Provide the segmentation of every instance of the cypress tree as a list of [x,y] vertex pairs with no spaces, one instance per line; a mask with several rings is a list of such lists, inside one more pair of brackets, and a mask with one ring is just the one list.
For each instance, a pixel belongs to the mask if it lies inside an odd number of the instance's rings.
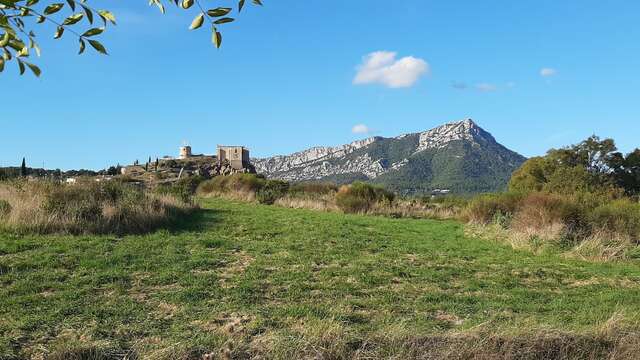
[[26,163],[26,159],[23,157],[21,166],[20,171],[20,176],[22,177],[26,177],[27,173]]

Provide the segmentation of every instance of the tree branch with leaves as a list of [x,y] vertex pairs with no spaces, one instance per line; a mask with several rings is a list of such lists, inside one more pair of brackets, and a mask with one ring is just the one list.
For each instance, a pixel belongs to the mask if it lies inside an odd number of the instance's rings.
[[[36,28],[39,24],[48,23],[56,27],[52,38],[61,39],[66,34],[72,34],[77,40],[79,44],[79,54],[83,54],[88,45],[100,54],[107,55],[107,49],[97,38],[106,31],[108,26],[116,25],[116,17],[112,12],[102,9],[96,9],[89,5],[87,0],[63,0],[66,2],[58,2],[34,0],[0,0],[0,72],[3,72],[9,62],[16,62],[20,76],[28,69],[36,76],[40,76],[41,72],[40,68],[27,59],[34,53],[39,57],[41,52],[36,39]],[[222,43],[222,35],[220,31],[220,27],[235,20],[232,16],[234,9],[229,7],[221,7],[209,8],[203,5],[203,0],[164,0],[172,3],[177,7],[183,10],[195,11],[196,15],[189,28],[193,30],[201,28],[207,20],[211,24],[212,42],[218,49]],[[157,7],[163,14],[166,10],[162,0],[149,0],[149,4]],[[246,0],[238,0],[237,13],[241,12],[245,5]],[[251,0],[254,5],[262,5],[262,0]]]

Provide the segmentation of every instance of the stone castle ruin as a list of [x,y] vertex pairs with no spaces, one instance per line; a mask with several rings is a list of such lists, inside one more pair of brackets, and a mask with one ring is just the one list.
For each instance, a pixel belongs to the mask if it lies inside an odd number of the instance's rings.
[[226,176],[239,173],[256,173],[255,167],[250,163],[250,154],[249,149],[243,146],[233,146],[217,145],[216,155],[198,154],[194,154],[191,146],[184,144],[179,148],[178,157],[166,156],[160,159],[152,160],[148,163],[144,164],[140,164],[136,161],[134,165],[123,167],[121,170],[122,175],[132,176],[135,179],[155,179],[161,182],[170,182],[188,176],[196,175],[208,178],[222,175]]
[[230,146],[218,145],[216,155],[217,163],[213,170],[218,175],[229,175],[237,173],[256,173],[255,167],[250,162],[249,150],[243,146]]
[[249,149],[243,146],[237,146],[217,145],[216,155],[197,155],[193,154],[191,146],[185,146],[179,148],[179,160],[187,161],[192,160],[198,160],[205,163],[200,165],[195,173],[202,176],[211,177],[221,175],[229,175],[237,173],[255,173],[255,169],[250,161],[250,154]]
[[216,155],[219,163],[228,162],[231,167],[236,170],[239,170],[250,167],[250,163],[249,150],[242,146],[230,146],[218,145]]

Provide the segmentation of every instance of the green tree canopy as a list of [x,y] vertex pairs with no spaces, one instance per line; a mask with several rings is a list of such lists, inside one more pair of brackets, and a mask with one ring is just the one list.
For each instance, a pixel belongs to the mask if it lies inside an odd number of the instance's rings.
[[517,192],[545,191],[566,194],[581,192],[615,194],[623,191],[630,195],[640,195],[640,148],[625,156],[619,152],[613,139],[606,139],[602,140],[595,135],[578,144],[560,149],[551,149],[546,156],[531,158],[526,162],[513,174],[509,184],[509,189]]
[[[36,76],[40,76],[41,72],[40,68],[28,60],[33,53],[40,57],[40,49],[36,40],[36,35],[39,24],[49,23],[53,25],[55,29],[53,35],[55,39],[72,36],[78,40],[79,54],[83,54],[88,45],[99,53],[106,55],[108,50],[98,38],[111,26],[116,25],[116,17],[112,12],[102,9],[95,9],[85,0],[0,0],[0,72],[4,71],[6,64],[13,60],[17,65],[20,75],[24,74],[27,68]],[[149,4],[156,6],[162,13],[166,12],[163,1],[172,3],[177,7],[186,11],[193,11],[195,16],[189,27],[192,31],[201,28],[205,23],[209,23],[212,34],[212,43],[219,48],[222,42],[221,26],[234,21],[234,9],[230,7],[217,7],[209,8],[203,0],[149,0]],[[238,0],[236,13],[240,13],[244,7],[246,0]],[[250,0],[254,5],[262,5],[262,0]]]

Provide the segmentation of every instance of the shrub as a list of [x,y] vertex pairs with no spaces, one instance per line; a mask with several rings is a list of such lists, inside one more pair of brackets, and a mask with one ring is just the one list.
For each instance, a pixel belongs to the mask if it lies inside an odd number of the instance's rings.
[[523,196],[521,193],[504,193],[500,194],[493,194],[481,195],[472,200],[467,207],[465,213],[470,222],[481,224],[488,224],[493,222],[498,217],[505,217],[510,218],[516,211]]
[[207,180],[202,182],[198,187],[196,191],[196,194],[203,195],[207,195],[211,194],[215,192],[217,187],[217,183],[214,181],[215,179],[211,180]]
[[174,183],[169,185],[163,185],[159,186],[156,190],[157,193],[163,195],[168,195],[173,196],[185,202],[191,202],[192,198],[199,186],[204,180],[204,178],[200,176],[192,176],[181,179]]
[[564,197],[559,195],[544,193],[532,193],[521,200],[518,210],[514,216],[511,228],[515,230],[535,235],[547,239],[563,237],[568,239],[575,240],[587,234],[589,227],[584,210],[576,201],[569,197]]
[[346,185],[341,187],[336,195],[336,205],[342,210],[347,213],[360,213],[368,211],[374,204],[391,204],[395,197],[395,195],[381,187],[375,186],[361,182],[356,182],[350,185]]
[[640,204],[634,203],[628,200],[618,200],[607,204],[599,206],[592,211],[590,217],[591,222],[594,229],[601,230],[608,233],[629,237],[633,241],[637,243],[640,242]]
[[254,174],[236,174],[228,176],[218,176],[211,180],[201,183],[197,191],[198,194],[206,195],[214,193],[241,192],[256,192],[264,186],[266,182],[264,178]]
[[48,214],[54,217],[69,217],[79,222],[92,222],[97,221],[102,214],[102,201],[108,198],[101,193],[101,188],[94,184],[89,183],[75,186],[58,186],[52,187],[43,193],[44,200],[41,205],[43,210]]
[[273,205],[278,199],[282,198],[286,194],[289,189],[289,183],[285,181],[277,180],[267,180],[261,188],[256,191],[256,198],[258,202],[262,204]]

